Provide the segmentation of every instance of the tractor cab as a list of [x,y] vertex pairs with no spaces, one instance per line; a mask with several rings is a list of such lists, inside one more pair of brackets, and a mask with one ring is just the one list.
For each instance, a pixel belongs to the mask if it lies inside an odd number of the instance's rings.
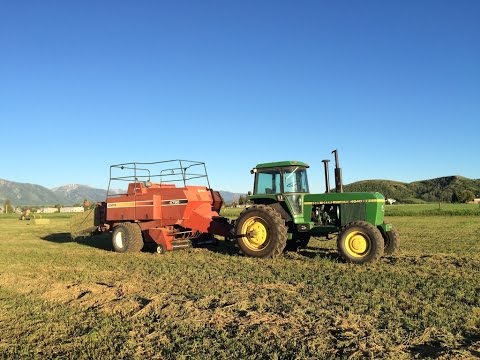
[[263,163],[257,165],[251,172],[255,174],[254,189],[253,195],[283,194],[286,193],[307,193],[309,192],[306,168],[310,167],[306,164],[298,161],[284,161],[282,162]]
[[303,195],[309,192],[307,173],[308,164],[297,161],[284,161],[280,162],[263,163],[256,166],[251,172],[255,175],[253,196],[249,198],[254,201],[262,202],[269,199],[276,201],[286,200],[290,206],[292,213],[297,215],[302,213],[302,209]]

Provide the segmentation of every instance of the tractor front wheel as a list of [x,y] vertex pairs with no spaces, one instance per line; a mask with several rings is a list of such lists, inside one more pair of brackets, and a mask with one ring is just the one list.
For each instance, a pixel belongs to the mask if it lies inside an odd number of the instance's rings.
[[121,253],[128,252],[138,252],[142,250],[144,244],[140,227],[134,223],[126,222],[118,225],[114,227],[112,235],[112,242],[114,250]]
[[382,232],[382,237],[383,235],[385,245],[384,250],[384,255],[390,256],[396,254],[400,246],[400,241],[398,231],[394,228],[392,227],[390,231],[384,232]]
[[365,263],[375,261],[384,255],[384,241],[382,235],[378,229],[370,223],[362,221],[356,221],[344,226],[337,238],[337,247],[339,252],[347,262],[356,263]]
[[284,220],[277,211],[270,207],[263,205],[254,205],[243,211],[240,215],[236,222],[235,231],[238,246],[242,252],[246,255],[254,257],[271,258],[275,257],[281,254],[286,246],[287,238],[287,228]]

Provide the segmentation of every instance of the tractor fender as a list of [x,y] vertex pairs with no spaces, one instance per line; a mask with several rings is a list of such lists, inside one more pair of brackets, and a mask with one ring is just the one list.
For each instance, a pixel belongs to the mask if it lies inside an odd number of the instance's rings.
[[281,216],[284,221],[289,222],[293,221],[293,219],[282,203],[278,202],[276,203],[268,204],[266,205],[276,210]]

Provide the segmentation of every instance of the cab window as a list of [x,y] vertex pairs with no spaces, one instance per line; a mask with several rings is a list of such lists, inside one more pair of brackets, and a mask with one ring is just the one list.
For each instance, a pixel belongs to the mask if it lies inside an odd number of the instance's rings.
[[281,176],[279,170],[271,170],[273,171],[258,172],[256,175],[256,184],[254,194],[272,194],[281,193]]
[[285,193],[296,193],[300,192],[307,193],[309,192],[308,187],[306,168],[302,167],[293,167],[291,168],[286,168],[283,175]]

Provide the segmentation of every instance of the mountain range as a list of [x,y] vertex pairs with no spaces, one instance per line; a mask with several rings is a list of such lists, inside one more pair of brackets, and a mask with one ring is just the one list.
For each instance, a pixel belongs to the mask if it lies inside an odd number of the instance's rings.
[[[89,186],[77,184],[71,184],[49,189],[40,185],[26,183],[22,183],[0,179],[0,204],[3,204],[6,199],[10,200],[13,206],[23,206],[27,205],[34,206],[43,206],[48,205],[53,206],[58,204],[67,206],[77,204],[82,204],[85,199],[91,202],[105,201],[107,191],[104,189],[93,188]],[[221,191],[220,192],[225,202],[229,203],[239,198],[243,194]]]
[[[480,197],[480,179],[470,179],[459,176],[450,176],[407,183],[388,180],[366,180],[353,183],[344,186],[344,191],[379,192],[387,198],[392,198],[400,202],[410,203],[429,202],[452,202],[463,201],[468,191],[469,196]],[[49,189],[40,185],[16,182],[0,179],[0,203],[8,199],[15,206],[65,205],[82,204],[85,198],[91,202],[105,201],[107,190],[94,188],[85,185],[71,184]],[[226,203],[230,203],[244,194],[221,191],[220,192]]]

